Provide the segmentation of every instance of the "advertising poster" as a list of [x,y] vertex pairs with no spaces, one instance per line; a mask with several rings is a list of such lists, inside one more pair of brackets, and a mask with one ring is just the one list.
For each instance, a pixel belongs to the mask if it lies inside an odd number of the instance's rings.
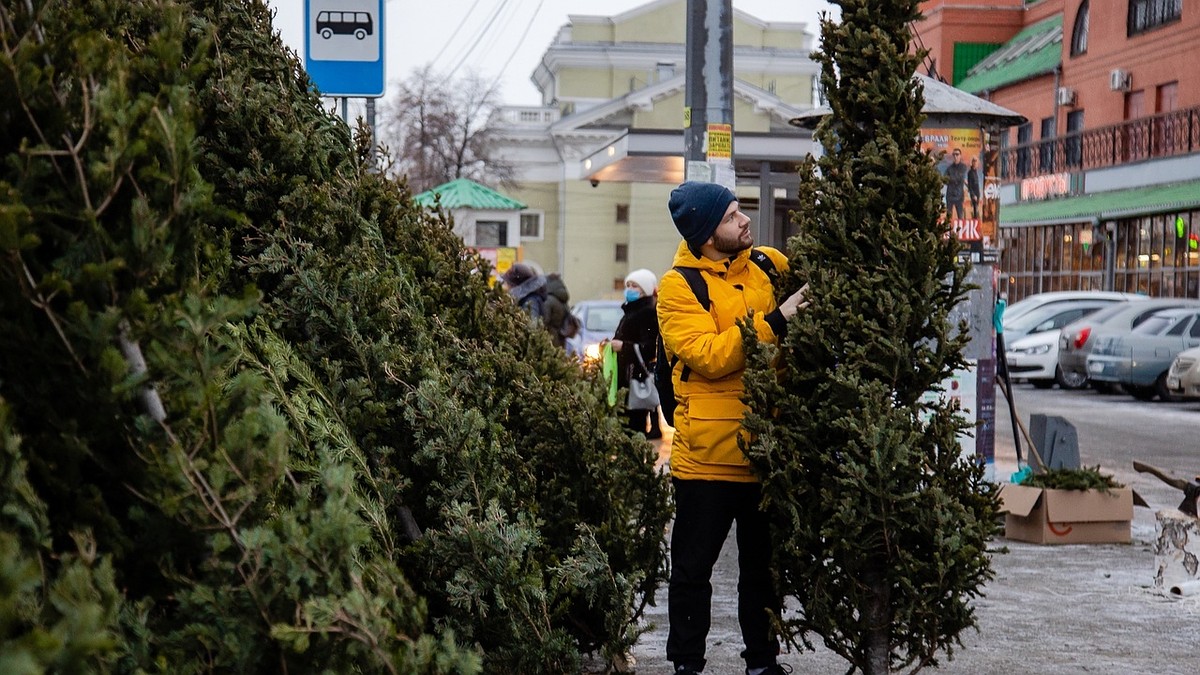
[[958,239],[973,249],[994,248],[997,244],[999,193],[999,180],[996,174],[996,158],[994,153],[984,151],[987,147],[985,133],[978,129],[921,129],[921,147],[937,159],[937,168],[944,182],[942,190],[944,213]]
[[520,260],[519,252],[517,248],[509,247],[481,247],[469,249],[491,264],[493,277],[493,282],[503,274],[514,264]]

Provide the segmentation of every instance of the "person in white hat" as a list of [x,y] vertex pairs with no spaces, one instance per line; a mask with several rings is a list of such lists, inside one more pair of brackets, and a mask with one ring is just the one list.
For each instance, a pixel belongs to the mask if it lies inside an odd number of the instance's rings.
[[[643,268],[629,273],[625,279],[624,302],[622,307],[624,315],[616,328],[610,344],[617,355],[618,363],[618,385],[627,388],[631,376],[640,379],[653,376],[654,362],[659,331],[656,309],[657,277],[651,270]],[[648,439],[662,438],[659,419],[659,411],[655,410],[627,410],[629,428],[636,432],[645,433]]]

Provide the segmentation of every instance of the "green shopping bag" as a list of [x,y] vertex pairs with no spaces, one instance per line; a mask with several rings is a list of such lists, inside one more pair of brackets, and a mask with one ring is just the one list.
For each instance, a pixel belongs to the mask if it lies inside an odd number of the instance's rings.
[[612,349],[610,342],[605,342],[601,354],[601,374],[607,384],[607,401],[610,407],[615,406],[617,401],[618,383],[617,373],[618,369],[616,352]]

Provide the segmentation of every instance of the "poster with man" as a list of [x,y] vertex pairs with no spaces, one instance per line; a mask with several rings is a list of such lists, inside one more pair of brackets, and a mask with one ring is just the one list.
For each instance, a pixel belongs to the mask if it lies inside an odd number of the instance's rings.
[[973,248],[991,248],[997,246],[998,206],[998,180],[996,176],[995,153],[987,152],[986,133],[978,129],[922,129],[921,146],[937,160],[937,167],[944,180],[943,195],[946,217],[959,240]]

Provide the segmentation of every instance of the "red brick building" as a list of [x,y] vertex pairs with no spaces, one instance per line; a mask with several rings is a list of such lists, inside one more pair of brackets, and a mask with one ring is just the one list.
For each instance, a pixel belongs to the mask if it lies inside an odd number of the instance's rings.
[[1026,116],[1028,123],[997,134],[1001,185],[1000,236],[1002,277],[1012,299],[1041,291],[1092,288],[1146,292],[1152,295],[1200,297],[1200,69],[1187,51],[1200,40],[1200,3],[1175,0],[929,0],[922,3],[924,18],[915,24],[915,44],[929,50],[925,73]]

